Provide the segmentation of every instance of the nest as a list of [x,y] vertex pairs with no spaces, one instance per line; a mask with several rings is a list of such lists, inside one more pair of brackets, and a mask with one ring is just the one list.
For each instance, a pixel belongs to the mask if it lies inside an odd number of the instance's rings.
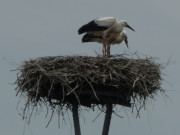
[[137,58],[135,59],[131,58],[127,58],[122,55],[112,56],[111,58],[101,57],[75,56],[68,56],[46,57],[39,58],[26,61],[18,68],[19,73],[18,73],[16,82],[17,88],[17,94],[24,95],[27,100],[27,104],[33,104],[34,106],[41,102],[48,104],[51,106],[66,106],[74,104],[78,104],[83,106],[90,107],[93,105],[97,105],[112,104],[125,106],[130,107],[137,104],[145,105],[147,98],[153,98],[156,93],[161,90],[161,65],[156,63],[152,58],[143,58],[145,59]]

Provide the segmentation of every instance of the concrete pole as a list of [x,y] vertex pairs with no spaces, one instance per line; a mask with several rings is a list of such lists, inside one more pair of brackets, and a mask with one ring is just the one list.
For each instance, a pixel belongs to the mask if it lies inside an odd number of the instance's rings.
[[108,135],[109,131],[110,124],[112,112],[112,104],[107,104],[106,107],[106,114],[105,118],[104,123],[102,134],[103,135]]
[[74,104],[72,105],[73,119],[74,125],[75,135],[81,135],[80,126],[78,112],[78,104]]

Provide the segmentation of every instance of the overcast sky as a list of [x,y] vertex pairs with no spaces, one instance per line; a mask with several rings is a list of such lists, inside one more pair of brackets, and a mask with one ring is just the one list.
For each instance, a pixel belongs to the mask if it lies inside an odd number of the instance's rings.
[[[96,52],[101,54],[102,45],[95,43],[81,44],[81,35],[76,34],[79,27],[95,18],[106,16],[113,16],[120,19],[126,20],[136,31],[136,33],[126,28],[129,41],[129,49],[127,49],[124,43],[112,47],[111,54],[120,54],[126,51],[129,53],[137,52],[147,55],[159,58],[158,62],[164,64],[171,58],[171,62],[163,72],[167,76],[163,76],[165,80],[161,86],[167,90],[166,94],[170,97],[166,99],[162,94],[158,94],[155,101],[148,101],[147,110],[142,110],[140,114],[141,118],[136,118],[130,109],[120,108],[119,115],[123,116],[123,119],[113,115],[109,135],[123,134],[144,135],[180,135],[180,96],[179,85],[180,81],[179,77],[180,61],[180,13],[180,0],[133,0],[135,1],[125,0],[63,0],[0,0],[0,93],[0,134],[5,135],[35,135],[47,135],[51,134],[56,135],[73,135],[74,133],[71,116],[70,115],[71,124],[67,118],[67,124],[61,122],[61,129],[58,128],[57,119],[55,116],[47,129],[45,127],[49,119],[45,119],[45,113],[39,113],[41,115],[33,116],[30,125],[27,125],[18,114],[16,108],[18,99],[15,95],[15,85],[11,85],[16,79],[16,72],[9,71],[15,69],[25,60],[38,57],[63,55],[81,55],[96,56]],[[102,130],[104,115],[102,115],[94,122],[92,122],[100,112],[88,112],[84,111],[80,116],[82,135],[100,135]]]

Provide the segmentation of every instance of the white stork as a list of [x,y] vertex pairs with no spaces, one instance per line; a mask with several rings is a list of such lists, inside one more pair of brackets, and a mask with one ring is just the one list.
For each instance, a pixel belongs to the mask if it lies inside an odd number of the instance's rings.
[[86,24],[81,27],[78,31],[79,34],[85,33],[92,34],[97,36],[101,36],[104,39],[102,43],[103,43],[103,50],[107,50],[106,49],[107,42],[106,41],[108,37],[112,37],[112,35],[115,35],[121,33],[124,27],[126,27],[134,31],[136,31],[131,27],[130,27],[126,21],[122,20],[123,21],[118,21],[116,18],[112,17],[103,17],[93,20]]
[[[103,49],[103,55],[107,55],[110,56],[110,45],[119,44],[123,41],[126,43],[127,49],[128,47],[128,38],[125,30],[124,30],[120,33],[116,34],[112,34],[106,39],[106,43],[107,43]],[[104,39],[105,40],[102,36],[98,36],[93,34],[85,34],[82,39],[82,42],[93,42],[104,43]]]

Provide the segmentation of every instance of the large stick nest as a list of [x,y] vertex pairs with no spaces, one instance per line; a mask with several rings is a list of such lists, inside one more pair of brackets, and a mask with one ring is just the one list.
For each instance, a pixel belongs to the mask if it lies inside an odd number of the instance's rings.
[[129,107],[137,103],[134,102],[144,103],[148,97],[153,98],[156,93],[161,90],[160,83],[161,85],[161,65],[154,62],[152,58],[147,58],[142,59],[138,58],[135,59],[131,58],[127,58],[122,55],[112,56],[111,58],[101,57],[75,56],[70,56],[44,57],[26,61],[18,68],[19,73],[18,74],[16,82],[17,86],[17,93],[23,95],[27,98],[27,103],[31,103],[35,105],[42,101],[48,103],[53,106],[59,105],[61,106],[66,105],[70,105],[76,103],[85,106],[89,107],[93,104],[94,105],[102,104],[100,105],[109,104],[117,104]]

